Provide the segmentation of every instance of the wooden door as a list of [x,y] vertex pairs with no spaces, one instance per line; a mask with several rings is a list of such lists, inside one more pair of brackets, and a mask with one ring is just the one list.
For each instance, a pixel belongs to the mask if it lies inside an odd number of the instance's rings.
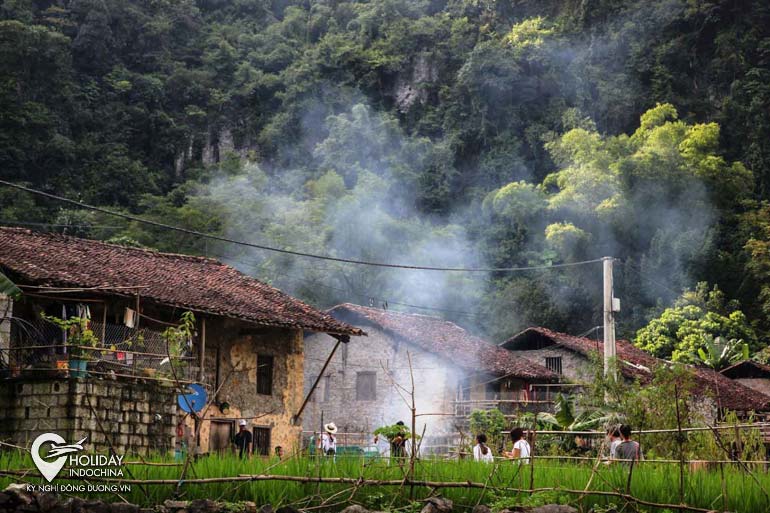
[[226,453],[231,449],[234,429],[234,422],[228,421],[212,420],[210,425],[209,446],[209,452]]

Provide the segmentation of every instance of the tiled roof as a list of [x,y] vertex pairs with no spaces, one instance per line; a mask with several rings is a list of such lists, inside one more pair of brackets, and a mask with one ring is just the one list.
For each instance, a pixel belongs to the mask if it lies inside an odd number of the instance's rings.
[[751,360],[744,360],[720,371],[721,374],[731,379],[751,378],[758,379],[770,379],[770,366]]
[[[770,397],[725,377],[719,373],[707,368],[689,365],[688,368],[693,372],[696,389],[712,396],[716,385],[722,406],[729,409],[739,411],[766,411],[770,409]],[[603,343],[590,339],[568,335],[539,327],[531,327],[499,345],[515,352],[536,338],[558,345],[587,356],[593,352],[603,352]],[[628,379],[637,380],[643,384],[651,381],[655,367],[668,363],[647,353],[625,340],[617,340],[616,345],[617,357],[620,363],[620,371]]]
[[377,327],[419,348],[442,357],[458,367],[475,370],[481,370],[497,376],[507,376],[531,380],[548,381],[558,381],[558,375],[543,366],[532,363],[471,334],[456,324],[439,318],[423,315],[403,313],[345,303],[332,308],[329,313],[338,318],[356,325],[367,324]]
[[103,294],[134,295],[165,305],[239,319],[261,325],[299,329],[345,335],[362,335],[362,330],[349,325],[231,267],[213,259],[131,248],[63,235],[35,232],[25,229],[0,227],[0,266],[16,277],[21,284],[61,287],[96,288]]

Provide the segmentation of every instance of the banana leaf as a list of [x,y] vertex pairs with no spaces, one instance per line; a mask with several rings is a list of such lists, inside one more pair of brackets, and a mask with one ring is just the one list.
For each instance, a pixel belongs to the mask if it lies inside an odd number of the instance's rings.
[[0,271],[0,293],[8,296],[15,300],[19,299],[21,295],[21,290],[6,276]]

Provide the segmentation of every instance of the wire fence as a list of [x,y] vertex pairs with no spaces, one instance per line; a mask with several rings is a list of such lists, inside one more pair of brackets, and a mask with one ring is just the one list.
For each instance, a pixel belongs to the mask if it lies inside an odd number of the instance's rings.
[[106,375],[120,377],[140,377],[148,379],[171,380],[174,376],[183,381],[193,381],[198,374],[190,341],[180,355],[171,354],[162,332],[145,327],[134,328],[123,325],[91,321],[89,327],[100,342],[94,347],[69,344],[65,332],[55,325],[42,319],[30,320],[14,317],[9,319],[11,326],[9,347],[0,349],[0,376],[13,377],[33,374],[39,376],[49,374],[79,377]]

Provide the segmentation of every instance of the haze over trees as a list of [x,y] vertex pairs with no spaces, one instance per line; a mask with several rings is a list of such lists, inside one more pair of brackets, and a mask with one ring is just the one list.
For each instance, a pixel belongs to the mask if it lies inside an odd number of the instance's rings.
[[[171,0],[132,3],[124,0],[77,0],[65,3],[4,1],[0,18],[0,178],[178,226],[284,248],[367,260],[458,267],[537,266],[616,256],[616,294],[623,300],[619,334],[638,336],[642,346],[664,357],[695,352],[706,336],[744,339],[755,352],[766,345],[770,321],[770,5],[762,1],[523,1],[519,2],[378,0],[366,2],[315,1]],[[349,300],[442,315],[498,341],[535,323],[577,334],[601,324],[599,265],[522,273],[438,273],[368,268],[308,260],[218,243],[81,210],[0,187],[0,221],[50,223],[66,233],[217,257],[322,307]],[[710,297],[717,290],[722,300],[717,308]]]

